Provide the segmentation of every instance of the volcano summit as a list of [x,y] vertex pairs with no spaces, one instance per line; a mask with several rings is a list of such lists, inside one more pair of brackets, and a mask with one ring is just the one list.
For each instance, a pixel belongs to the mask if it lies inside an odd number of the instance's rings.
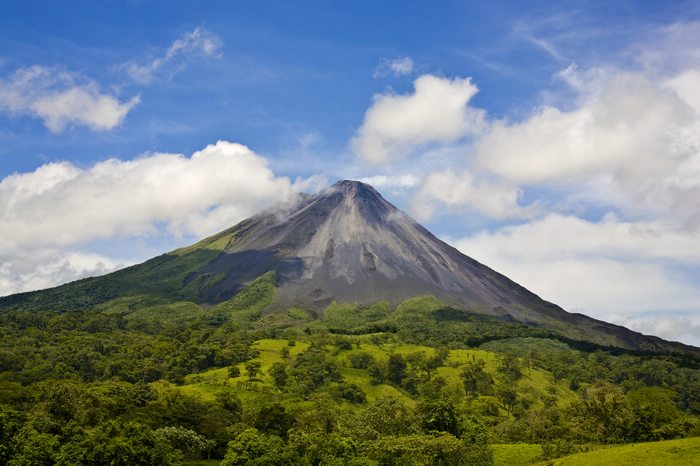
[[91,307],[107,301],[129,296],[155,296],[170,302],[186,300],[207,307],[230,300],[260,276],[274,272],[276,292],[264,311],[270,314],[289,307],[302,307],[319,316],[333,301],[366,305],[385,300],[394,306],[410,298],[422,295],[433,295],[449,307],[510,322],[518,322],[552,332],[568,339],[635,350],[696,352],[693,348],[637,333],[622,327],[565,311],[438,239],[409,216],[384,199],[372,186],[356,181],[343,180],[315,195],[300,195],[295,201],[264,211],[220,233],[189,246],[105,276],[82,280],[47,290],[0,298],[0,310],[15,308],[45,308],[60,303],[64,310]]

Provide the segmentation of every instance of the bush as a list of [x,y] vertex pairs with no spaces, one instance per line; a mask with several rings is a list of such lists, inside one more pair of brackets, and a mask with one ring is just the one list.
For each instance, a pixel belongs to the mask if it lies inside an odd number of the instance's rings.
[[372,355],[363,351],[361,352],[357,352],[353,353],[349,356],[350,366],[356,369],[367,369],[374,360]]
[[338,396],[341,398],[357,404],[362,404],[366,402],[366,395],[358,385],[354,384],[346,384],[342,383],[338,385],[337,390]]

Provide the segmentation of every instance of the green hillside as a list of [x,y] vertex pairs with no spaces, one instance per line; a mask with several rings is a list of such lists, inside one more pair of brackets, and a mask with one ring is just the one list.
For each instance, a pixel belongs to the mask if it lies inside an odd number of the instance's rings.
[[700,465],[700,437],[654,442],[647,442],[602,449],[590,452],[576,454],[550,461],[539,463],[540,466],[578,466],[601,465],[632,466],[644,465],[649,466],[663,466],[672,465],[695,466]]
[[57,309],[22,307],[0,313],[0,464],[173,464],[208,460],[225,464],[527,464],[617,444],[700,435],[700,372],[692,359],[669,355],[642,354],[574,343],[541,329],[450,308],[432,296],[415,297],[394,308],[384,301],[365,306],[331,302],[322,315],[297,307],[271,312],[268,305],[275,299],[275,273],[261,275],[232,298],[208,307],[191,300],[172,301],[147,293],[114,298],[98,304]]

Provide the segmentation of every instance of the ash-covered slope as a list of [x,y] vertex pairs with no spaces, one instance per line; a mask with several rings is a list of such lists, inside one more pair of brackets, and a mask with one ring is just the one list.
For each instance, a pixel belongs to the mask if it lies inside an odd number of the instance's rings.
[[699,352],[694,348],[650,337],[578,314],[571,314],[537,296],[509,279],[461,253],[438,239],[406,214],[394,207],[368,184],[344,180],[314,196],[302,195],[296,202],[263,212],[199,243],[104,276],[81,280],[52,289],[0,298],[0,311],[10,309],[50,309],[62,311],[78,308],[87,309],[104,302],[126,296],[144,296],[171,301],[190,300],[205,304],[213,304],[228,300],[261,275],[274,270],[277,280],[277,291],[268,311],[299,305],[320,312],[333,301],[367,304],[382,300],[395,304],[419,295],[432,294],[451,306],[544,328],[571,339],[637,350]]
[[[339,181],[318,195],[304,199],[287,210],[268,211],[234,227],[234,234],[221,255],[199,273],[210,276],[227,275],[205,291],[204,300],[215,302],[228,297],[250,279],[270,270],[278,271],[278,301],[284,305],[299,304],[320,308],[333,300],[366,303],[382,299],[397,303],[419,294],[432,294],[452,304],[466,306],[490,314],[504,315],[515,313],[512,317],[518,320],[529,320],[526,314],[530,306],[543,304],[536,296],[499,274],[469,258],[435,237],[407,215],[388,202],[371,186],[355,181]],[[540,319],[533,313],[533,322]]]

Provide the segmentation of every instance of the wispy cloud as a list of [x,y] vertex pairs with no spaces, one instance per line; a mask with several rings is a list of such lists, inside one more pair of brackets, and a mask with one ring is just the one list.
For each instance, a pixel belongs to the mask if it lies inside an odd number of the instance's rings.
[[99,85],[94,81],[78,73],[70,72],[55,68],[37,65],[18,69],[7,78],[0,81],[0,111],[11,114],[32,116],[41,119],[49,130],[56,133],[63,131],[68,125],[81,125],[97,131],[110,130],[121,124],[131,109],[139,103],[140,98],[136,96],[127,101],[120,101],[117,97],[102,92]]
[[223,43],[219,37],[203,28],[198,27],[174,41],[168,49],[161,56],[142,63],[132,61],[121,65],[136,83],[145,84],[152,82],[159,74],[173,74],[184,68],[189,61],[220,56]]
[[414,60],[410,57],[397,57],[399,58],[388,59],[384,59],[376,69],[373,75],[375,79],[385,77],[390,75],[397,76],[403,76],[411,74],[417,69]]

